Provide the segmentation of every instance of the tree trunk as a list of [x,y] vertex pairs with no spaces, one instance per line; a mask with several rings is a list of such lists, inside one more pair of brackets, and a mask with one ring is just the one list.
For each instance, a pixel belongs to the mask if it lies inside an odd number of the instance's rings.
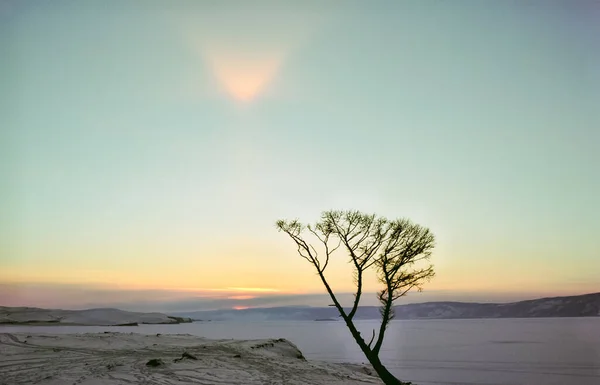
[[346,314],[334,294],[331,288],[325,278],[321,270],[317,269],[318,273],[335,306],[344,320],[353,337],[380,378],[386,385],[411,385],[411,382],[402,382],[389,372],[381,362],[378,355],[378,352],[373,352],[366,343],[355,326],[353,322]]
[[382,363],[377,355],[366,356],[380,378],[386,385],[410,385],[412,382],[404,382],[398,379],[392,374],[388,371],[386,367]]
[[382,364],[379,358],[378,353],[374,353],[368,346],[363,339],[360,334],[351,320],[347,319],[346,323],[353,337],[359,346],[377,374],[383,382],[387,385],[411,385],[411,382],[404,382],[398,379],[392,374],[388,371],[386,367]]

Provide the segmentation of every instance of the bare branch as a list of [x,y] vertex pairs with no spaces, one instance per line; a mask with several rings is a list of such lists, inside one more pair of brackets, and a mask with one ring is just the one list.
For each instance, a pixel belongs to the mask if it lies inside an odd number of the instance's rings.
[[375,329],[372,330],[372,335],[371,339],[368,344],[368,347],[371,348],[371,346],[374,340],[375,336]]

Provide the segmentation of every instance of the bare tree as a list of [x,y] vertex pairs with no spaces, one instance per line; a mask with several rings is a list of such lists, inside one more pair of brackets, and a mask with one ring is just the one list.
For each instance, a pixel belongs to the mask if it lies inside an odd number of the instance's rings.
[[[412,289],[422,290],[422,284],[434,276],[433,267],[428,263],[434,244],[434,237],[430,230],[405,219],[389,220],[385,218],[354,211],[327,211],[322,213],[320,221],[313,225],[305,225],[296,220],[287,221],[281,220],[275,222],[278,230],[287,233],[297,246],[299,254],[313,265],[333,302],[361,350],[385,384],[407,385],[411,382],[402,382],[389,372],[381,362],[379,356],[384,339],[387,326],[394,316],[393,302]],[[353,320],[358,310],[362,294],[365,271],[373,268],[383,288],[376,294],[380,302],[381,323],[378,331],[374,329],[369,342],[365,341],[355,326]],[[353,266],[356,291],[352,307],[348,309],[343,308],[329,284],[324,273],[329,263],[331,255],[340,247],[346,250]],[[314,246],[306,241],[305,235],[312,235],[321,245],[321,256]]]

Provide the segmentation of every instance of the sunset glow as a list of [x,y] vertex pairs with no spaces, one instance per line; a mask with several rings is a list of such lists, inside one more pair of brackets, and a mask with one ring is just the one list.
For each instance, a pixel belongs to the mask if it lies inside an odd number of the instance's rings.
[[249,287],[243,288],[245,287],[237,287],[215,288],[209,288],[187,287],[181,287],[172,290],[195,292],[252,292],[269,293],[269,292],[273,293],[280,292],[280,289],[271,288]]
[[233,291],[250,292],[271,293],[280,292],[280,290],[278,289],[272,288],[268,288],[248,287],[247,288],[241,287],[233,287],[226,289]]
[[234,296],[231,296],[227,297],[228,299],[239,300],[245,300],[252,299],[256,298],[256,296],[244,295],[238,295]]

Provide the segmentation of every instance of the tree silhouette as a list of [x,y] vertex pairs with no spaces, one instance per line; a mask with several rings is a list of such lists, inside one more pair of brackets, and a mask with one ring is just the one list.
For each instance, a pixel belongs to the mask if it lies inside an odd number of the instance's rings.
[[[371,214],[365,214],[358,211],[327,211],[322,213],[320,221],[313,225],[305,225],[296,220],[277,220],[276,225],[278,230],[286,233],[296,244],[299,255],[313,265],[324,286],[359,347],[385,384],[407,385],[411,382],[402,382],[389,372],[380,360],[379,356],[384,340],[387,326],[394,316],[393,302],[412,289],[422,290],[422,284],[434,276],[433,266],[428,263],[434,244],[434,237],[430,230],[405,219],[390,220]],[[374,269],[382,288],[377,294],[380,304],[381,322],[378,332],[374,329],[370,341],[366,342],[355,326],[353,320],[358,310],[363,288],[364,274],[369,269]],[[324,274],[333,253],[340,248],[346,249],[353,267],[356,290],[352,307],[348,309],[343,308],[330,286]],[[307,234],[312,234],[321,245],[321,256],[314,246],[305,240]]]

